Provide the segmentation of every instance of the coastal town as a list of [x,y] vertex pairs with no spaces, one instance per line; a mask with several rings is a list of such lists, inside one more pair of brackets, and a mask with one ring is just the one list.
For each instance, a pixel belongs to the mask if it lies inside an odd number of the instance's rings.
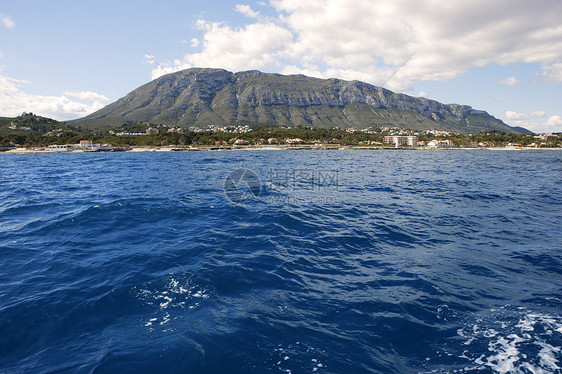
[[328,128],[269,126],[252,127],[248,125],[193,127],[186,128],[143,122],[123,125],[119,127],[107,129],[75,127],[28,113],[23,113],[20,117],[0,126],[0,151],[13,153],[32,152],[57,153],[66,152],[107,152],[151,150],[156,151],[236,150],[243,149],[287,149],[292,150],[315,149],[398,149],[407,150],[496,149],[558,149],[562,147],[562,134],[508,134],[496,131],[476,134],[460,134],[438,130],[415,131],[389,126],[374,126],[362,128]]

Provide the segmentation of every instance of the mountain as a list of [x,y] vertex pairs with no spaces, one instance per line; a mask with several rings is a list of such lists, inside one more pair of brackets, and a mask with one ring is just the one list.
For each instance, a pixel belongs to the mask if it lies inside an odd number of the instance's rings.
[[418,130],[439,130],[463,133],[476,133],[495,130],[511,133],[530,133],[527,129],[511,127],[483,111],[476,110],[466,105],[444,104],[429,99],[412,97],[358,81],[347,81],[336,79],[320,79],[299,75],[283,75],[249,71],[234,73],[225,70],[193,68],[160,77],[136,89],[115,102],[86,117],[71,122],[69,124],[118,126],[124,123],[143,122],[185,127],[194,126],[198,127],[236,125],[263,125],[362,128],[372,126],[387,126]]

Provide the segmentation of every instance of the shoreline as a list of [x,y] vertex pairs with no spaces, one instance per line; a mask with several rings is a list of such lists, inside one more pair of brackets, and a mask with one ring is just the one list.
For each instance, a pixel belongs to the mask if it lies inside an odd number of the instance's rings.
[[551,151],[562,150],[562,148],[546,148],[524,147],[494,147],[464,148],[453,147],[449,148],[438,148],[412,147],[408,148],[378,147],[372,147],[357,145],[313,145],[295,146],[281,145],[277,146],[273,145],[265,146],[234,146],[230,147],[212,146],[178,147],[172,147],[168,146],[160,147],[132,147],[127,150],[101,151],[83,150],[65,151],[59,152],[42,149],[37,149],[17,148],[9,150],[0,151],[0,154],[57,154],[80,153],[111,153],[115,152],[119,153],[126,152],[182,152],[205,151],[285,151],[308,150],[312,151],[325,150],[362,150],[385,151],[423,151],[421,150],[432,151],[467,150],[476,151],[535,151],[546,150]]

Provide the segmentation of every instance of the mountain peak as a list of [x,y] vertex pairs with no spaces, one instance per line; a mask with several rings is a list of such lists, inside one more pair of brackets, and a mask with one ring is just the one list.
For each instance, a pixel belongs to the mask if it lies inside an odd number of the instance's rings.
[[187,127],[192,126],[205,127],[211,125],[270,125],[354,128],[374,126],[389,126],[406,128],[414,130],[439,130],[463,133],[477,133],[483,131],[525,132],[519,128],[513,128],[483,111],[475,110],[466,105],[452,104],[446,105],[430,99],[412,97],[359,81],[347,81],[334,78],[328,79],[313,78],[302,75],[283,75],[252,70],[233,73],[223,69],[203,68],[192,68],[160,77],[136,89],[117,101],[88,116],[72,122],[77,124],[118,126],[124,123],[143,122]]

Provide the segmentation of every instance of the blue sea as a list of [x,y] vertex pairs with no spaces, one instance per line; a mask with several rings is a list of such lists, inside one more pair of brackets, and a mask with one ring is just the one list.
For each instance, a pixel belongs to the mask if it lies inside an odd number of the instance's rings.
[[561,373],[562,360],[562,151],[379,151],[341,150],[337,151],[242,151],[28,154],[0,154],[0,373]]

